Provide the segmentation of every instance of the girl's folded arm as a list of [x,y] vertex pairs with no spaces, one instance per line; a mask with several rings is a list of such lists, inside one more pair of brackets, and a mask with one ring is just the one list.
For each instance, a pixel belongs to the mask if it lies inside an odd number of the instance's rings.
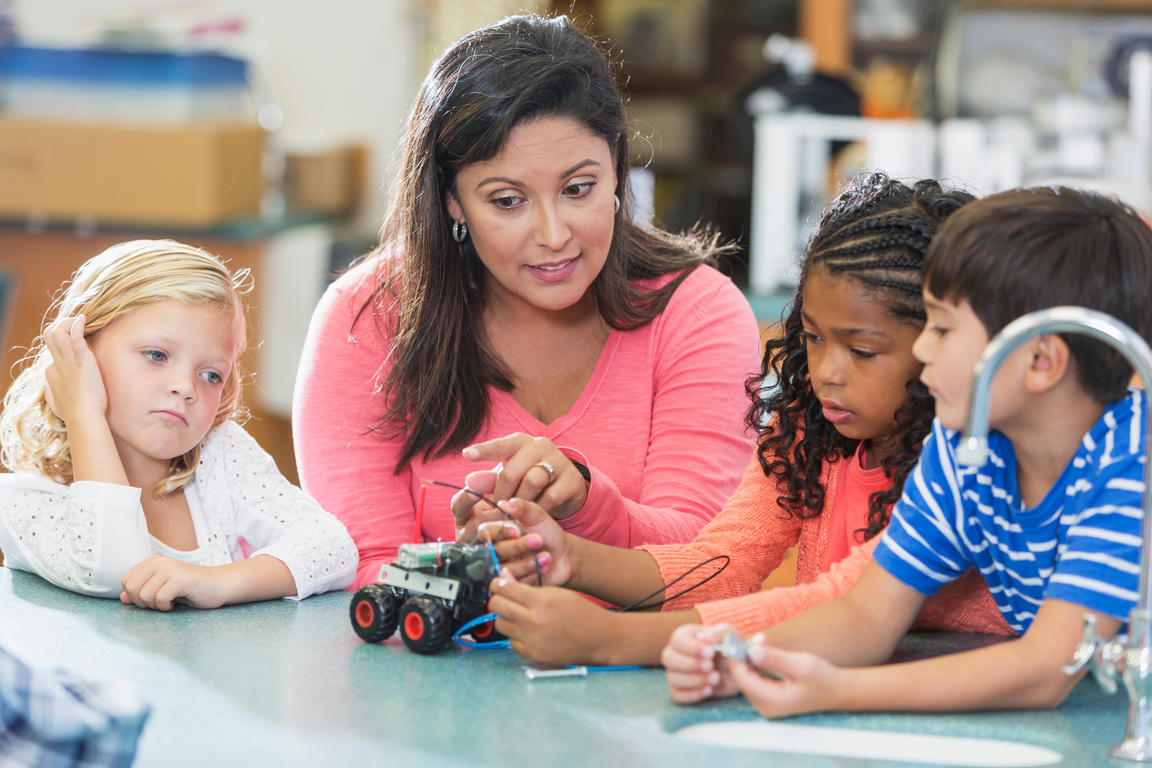
[[140,502],[140,489],[124,485],[80,480],[67,487],[43,477],[23,474],[9,474],[0,479],[0,547],[5,553],[5,565],[34,573],[62,588],[93,596],[119,597],[123,575],[151,553],[151,543]]

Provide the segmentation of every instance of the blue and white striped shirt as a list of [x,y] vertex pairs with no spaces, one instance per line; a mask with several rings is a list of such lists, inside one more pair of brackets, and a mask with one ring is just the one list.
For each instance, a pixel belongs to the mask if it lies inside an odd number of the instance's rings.
[[1143,390],[1132,389],[1126,398],[1110,406],[1083,439],[1072,460],[1038,506],[1025,510],[1020,499],[1014,449],[999,431],[989,435],[989,461],[981,468],[958,466],[954,455],[961,435],[935,423],[917,465],[905,483],[902,497],[893,509],[890,523],[873,557],[892,575],[927,596],[973,567],[981,573],[1007,622],[1023,635],[1043,600],[1054,597],[1125,621],[1137,598],[1141,537],[1146,398]]

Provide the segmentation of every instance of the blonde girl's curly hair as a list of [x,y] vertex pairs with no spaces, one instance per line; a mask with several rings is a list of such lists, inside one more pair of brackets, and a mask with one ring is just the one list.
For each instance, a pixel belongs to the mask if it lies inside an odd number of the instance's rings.
[[[238,271],[234,276],[217,257],[201,249],[169,240],[137,240],[114,245],[80,266],[47,312],[42,332],[20,364],[23,368],[5,395],[0,421],[0,461],[9,471],[39,474],[66,485],[74,480],[67,429],[62,421],[50,410],[44,393],[46,368],[52,362],[43,333],[55,319],[85,315],[85,339],[90,340],[109,324],[152,303],[168,300],[215,308],[233,319],[236,341],[235,362],[224,383],[221,399],[212,428],[241,415],[241,363],[246,347],[245,313],[241,295],[251,290],[249,270]],[[151,490],[157,499],[183,486],[189,480],[199,460],[199,446],[171,460],[168,475]]]

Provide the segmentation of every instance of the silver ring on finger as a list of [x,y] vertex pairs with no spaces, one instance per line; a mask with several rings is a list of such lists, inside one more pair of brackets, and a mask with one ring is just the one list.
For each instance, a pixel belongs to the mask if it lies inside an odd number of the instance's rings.
[[548,461],[540,461],[532,466],[543,468],[548,474],[549,478],[548,485],[552,484],[555,479],[555,474],[553,466]]

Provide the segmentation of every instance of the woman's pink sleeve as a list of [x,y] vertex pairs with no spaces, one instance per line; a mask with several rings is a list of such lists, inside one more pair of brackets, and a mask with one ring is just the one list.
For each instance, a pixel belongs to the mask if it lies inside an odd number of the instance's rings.
[[[343,523],[358,546],[360,560],[355,587],[375,581],[381,564],[393,560],[399,544],[409,541],[415,518],[409,468],[394,476],[400,444],[382,439],[371,427],[383,412],[382,400],[375,390],[386,353],[370,309],[356,317],[370,291],[368,270],[358,270],[328,289],[313,315],[297,377],[293,408],[293,431],[296,459],[303,489]],[[350,278],[364,276],[359,284]]]
[[[628,378],[654,382],[650,418],[644,414],[649,436],[640,500],[625,499],[606,471],[590,466],[592,477],[587,501],[581,511],[560,523],[567,531],[580,537],[622,547],[692,541],[701,528],[716,515],[735,489],[754,444],[755,435],[743,425],[749,403],[745,388],[746,379],[759,370],[759,330],[748,302],[730,280],[702,266],[678,288],[664,313],[654,323],[649,360],[655,360],[655,371],[647,361],[622,361],[634,367]],[[615,434],[642,427],[631,423],[599,425],[607,442]]]
[[859,578],[872,559],[872,553],[880,538],[876,536],[863,544],[852,548],[848,556],[831,567],[829,571],[822,573],[811,583],[789,587],[780,587],[733,598],[695,605],[705,625],[730,624],[743,634],[749,634],[777,624],[821,603],[846,593]]

